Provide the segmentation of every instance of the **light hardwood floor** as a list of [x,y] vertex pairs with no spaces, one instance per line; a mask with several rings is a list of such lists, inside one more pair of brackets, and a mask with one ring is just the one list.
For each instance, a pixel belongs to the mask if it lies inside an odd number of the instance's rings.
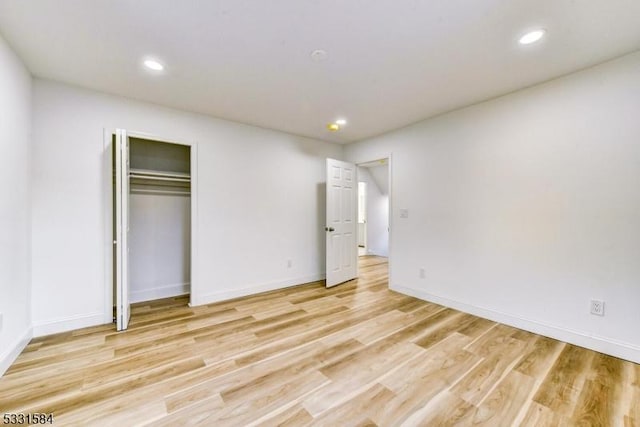
[[198,424],[214,426],[289,425],[365,426],[414,425],[640,426],[640,365],[614,358],[389,291],[385,258],[363,257],[360,279],[326,290],[320,282],[191,309],[183,297],[134,305],[130,331],[118,333],[109,325],[34,339],[0,381],[0,412],[54,412],[55,425],[148,425],[171,426]]

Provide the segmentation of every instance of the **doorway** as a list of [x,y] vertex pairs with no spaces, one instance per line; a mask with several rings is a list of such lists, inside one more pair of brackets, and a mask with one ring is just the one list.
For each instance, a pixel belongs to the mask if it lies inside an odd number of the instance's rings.
[[108,300],[118,330],[126,330],[131,313],[131,303],[141,302],[188,295],[192,297],[194,289],[194,262],[195,254],[194,233],[196,197],[196,146],[189,143],[170,141],[119,129],[109,134],[111,207],[110,236],[112,240],[110,294]]
[[[359,269],[360,260],[359,253],[360,245],[365,249],[363,257],[381,257],[391,275],[391,234],[389,216],[391,209],[391,156],[358,164],[326,158],[326,217],[324,229],[326,237],[325,256],[326,287],[331,287],[359,277],[361,273]],[[362,224],[360,237],[358,231],[360,218]],[[359,200],[362,201],[363,208],[358,208]],[[359,198],[359,187],[364,189]],[[374,187],[376,192],[374,197],[372,194]]]
[[390,173],[389,158],[385,158],[357,164],[358,188],[358,256],[375,256],[388,258],[389,254]]
[[367,201],[367,182],[359,181],[358,184],[358,238],[358,256],[360,257],[366,255],[367,252],[366,247],[367,229],[366,231],[367,223],[367,217],[366,213]]

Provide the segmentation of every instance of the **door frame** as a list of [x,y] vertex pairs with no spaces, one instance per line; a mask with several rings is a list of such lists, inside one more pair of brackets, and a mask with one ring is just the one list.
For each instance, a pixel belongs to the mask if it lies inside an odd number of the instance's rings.
[[[104,246],[104,299],[105,303],[104,310],[104,323],[113,323],[113,307],[115,302],[113,296],[113,288],[114,284],[113,267],[115,261],[113,255],[113,201],[114,191],[112,183],[112,135],[116,133],[116,128],[103,128],[103,166],[104,196],[103,200]],[[148,133],[129,130],[125,128],[128,137],[144,139],[164,143],[181,145],[190,147],[190,183],[191,187],[190,204],[190,307],[200,292],[199,286],[198,265],[198,182],[197,142],[174,138],[168,138]]]
[[112,151],[116,155],[113,163],[115,176],[114,182],[115,196],[113,200],[113,205],[116,216],[114,223],[114,237],[115,257],[112,271],[117,274],[114,281],[116,301],[115,315],[116,331],[127,330],[130,319],[131,310],[129,286],[129,237],[130,211],[129,207],[130,203],[130,163],[129,159],[130,149],[130,142],[126,130],[118,129],[112,139],[116,144]]
[[[367,252],[368,243],[367,240],[367,227],[368,223],[367,216],[368,212],[366,208],[368,189],[368,182],[362,182],[364,185],[364,207],[365,205],[364,212],[364,218],[363,229],[364,233],[363,240],[364,244],[363,246],[366,256]],[[359,178],[357,182],[358,206],[358,212],[357,214],[359,219],[360,213],[359,207],[360,205],[360,183]],[[357,175],[357,170],[358,166],[356,163],[356,177]],[[360,247],[358,243],[358,254]],[[359,239],[359,230],[358,232],[358,241]],[[358,221],[358,226],[360,224]]]
[[356,176],[359,181],[359,177],[357,174],[358,169],[360,165],[377,161],[384,159],[387,159],[388,167],[388,184],[389,188],[388,201],[389,206],[388,227],[388,246],[388,278],[389,276],[388,285],[391,288],[392,278],[392,264],[393,242],[394,217],[393,212],[394,199],[393,198],[393,155],[391,152],[387,154],[372,158],[368,157],[354,161],[356,167]]

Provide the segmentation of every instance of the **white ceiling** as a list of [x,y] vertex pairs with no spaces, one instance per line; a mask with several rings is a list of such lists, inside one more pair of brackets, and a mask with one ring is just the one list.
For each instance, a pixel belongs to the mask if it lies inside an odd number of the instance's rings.
[[[380,134],[440,113],[513,91],[640,49],[640,0],[207,0],[0,0],[0,32],[36,76],[120,95],[310,137],[345,143]],[[528,29],[546,27],[547,35],[540,44],[519,46],[516,39]],[[145,55],[155,56],[167,65],[164,74],[152,75],[140,66]],[[341,115],[350,121],[339,133],[327,132],[325,125]],[[309,55],[317,48],[329,53],[324,61],[314,62]]]

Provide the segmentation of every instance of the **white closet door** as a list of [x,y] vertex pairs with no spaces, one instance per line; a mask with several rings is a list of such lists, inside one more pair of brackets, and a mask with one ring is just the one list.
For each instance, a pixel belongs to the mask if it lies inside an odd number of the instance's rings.
[[129,222],[129,139],[125,130],[119,129],[116,131],[115,162],[115,173],[116,183],[114,191],[116,192],[116,206],[115,210],[116,220],[116,292],[117,296],[116,307],[116,322],[118,331],[127,330],[130,316],[129,287],[129,273],[128,262],[129,246],[128,242]]
[[326,286],[330,287],[357,277],[357,222],[356,213],[357,199],[355,165],[350,163],[327,158],[326,209]]

